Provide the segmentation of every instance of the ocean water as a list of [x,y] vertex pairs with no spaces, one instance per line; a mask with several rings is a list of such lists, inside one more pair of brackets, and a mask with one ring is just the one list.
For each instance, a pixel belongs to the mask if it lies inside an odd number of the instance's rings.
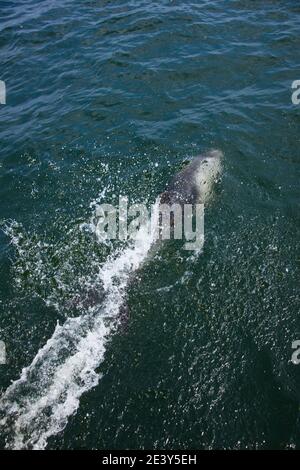
[[[0,340],[5,342],[7,362],[0,366],[0,447],[19,449],[243,449],[300,448],[300,366],[291,363],[293,341],[300,340],[299,299],[299,251],[300,106],[292,103],[292,82],[300,79],[300,8],[297,0],[160,1],[46,0],[1,1],[0,10],[0,79],[6,83],[6,105],[0,105]],[[131,202],[153,203],[185,160],[212,147],[221,149],[225,154],[223,175],[205,212],[205,245],[198,255],[183,250],[181,242],[166,243],[155,253],[151,253],[152,236],[142,229],[135,247],[127,242],[102,242],[97,235],[95,215],[100,202],[117,203],[119,195],[127,195]],[[89,308],[90,293],[100,293]],[[129,314],[121,314],[126,302]]]

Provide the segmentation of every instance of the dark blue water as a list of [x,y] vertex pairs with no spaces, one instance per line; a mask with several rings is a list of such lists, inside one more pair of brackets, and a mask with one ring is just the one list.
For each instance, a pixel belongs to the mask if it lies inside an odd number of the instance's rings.
[[[300,78],[300,9],[297,0],[159,1],[23,0],[0,3],[0,80],[6,81],[7,103],[0,106],[0,260],[0,338],[6,344],[7,364],[0,366],[1,447],[15,448],[146,448],[150,449],[229,448],[300,448],[300,365],[291,364],[292,342],[300,339],[299,302],[299,249],[300,105],[292,104],[292,82]],[[205,214],[205,244],[202,254],[194,257],[178,244],[166,244],[156,256],[148,256],[147,238],[138,253],[125,244],[101,244],[93,231],[95,210],[99,202],[117,203],[119,194],[128,195],[132,202],[152,202],[187,158],[214,146],[225,153],[223,177]],[[82,299],[105,285],[106,295],[91,312]],[[125,297],[130,315],[118,328],[108,317],[118,318]]]

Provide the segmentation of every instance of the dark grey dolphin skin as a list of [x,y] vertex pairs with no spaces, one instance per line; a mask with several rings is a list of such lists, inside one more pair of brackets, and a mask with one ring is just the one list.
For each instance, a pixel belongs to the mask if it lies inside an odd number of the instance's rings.
[[213,185],[220,175],[222,168],[223,153],[219,150],[211,150],[206,153],[193,158],[191,162],[177,174],[175,176],[167,187],[166,191],[160,196],[160,204],[187,204],[206,203],[209,199],[212,191]]

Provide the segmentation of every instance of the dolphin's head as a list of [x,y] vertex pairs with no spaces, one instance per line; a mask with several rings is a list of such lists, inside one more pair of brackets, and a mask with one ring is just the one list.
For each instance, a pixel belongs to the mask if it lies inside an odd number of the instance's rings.
[[214,158],[222,160],[224,157],[224,155],[222,151],[218,149],[212,149],[206,153],[205,156],[205,157],[210,158]]
[[224,155],[223,155],[222,151],[213,149],[209,151],[203,155],[200,155],[193,160],[190,165],[190,176],[193,176],[194,190],[197,195],[197,201],[203,203],[207,203],[212,196],[214,184],[219,180],[222,172]]
[[173,179],[168,186],[167,190],[161,196],[161,203],[168,203],[206,203],[211,196],[214,184],[220,177],[222,170],[223,153],[219,150],[211,150],[206,153],[198,156],[194,158],[187,164],[184,167]]
[[203,169],[202,167],[206,165],[209,167],[214,174],[217,179],[222,171],[222,168],[224,156],[224,155],[222,151],[217,149],[214,149],[209,151],[204,154],[198,156],[194,158],[195,164],[196,162],[195,167],[198,166],[198,169],[202,171]]

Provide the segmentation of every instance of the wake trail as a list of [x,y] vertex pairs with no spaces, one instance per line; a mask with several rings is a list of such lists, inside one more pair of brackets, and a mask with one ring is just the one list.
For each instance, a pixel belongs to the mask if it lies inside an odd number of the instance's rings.
[[99,280],[104,288],[105,295],[103,303],[96,308],[90,309],[84,314],[75,318],[68,318],[63,325],[57,324],[52,336],[38,352],[30,365],[22,370],[20,378],[12,383],[0,398],[0,412],[2,417],[0,424],[3,433],[6,437],[6,449],[46,449],[48,438],[64,430],[69,418],[78,410],[81,395],[98,385],[101,375],[96,371],[104,358],[108,340],[116,330],[119,322],[119,312],[124,300],[127,285],[133,272],[137,270],[145,259],[154,239],[154,233],[149,224],[140,228],[134,244],[129,246],[109,257],[100,270],[95,285],[99,285]]

